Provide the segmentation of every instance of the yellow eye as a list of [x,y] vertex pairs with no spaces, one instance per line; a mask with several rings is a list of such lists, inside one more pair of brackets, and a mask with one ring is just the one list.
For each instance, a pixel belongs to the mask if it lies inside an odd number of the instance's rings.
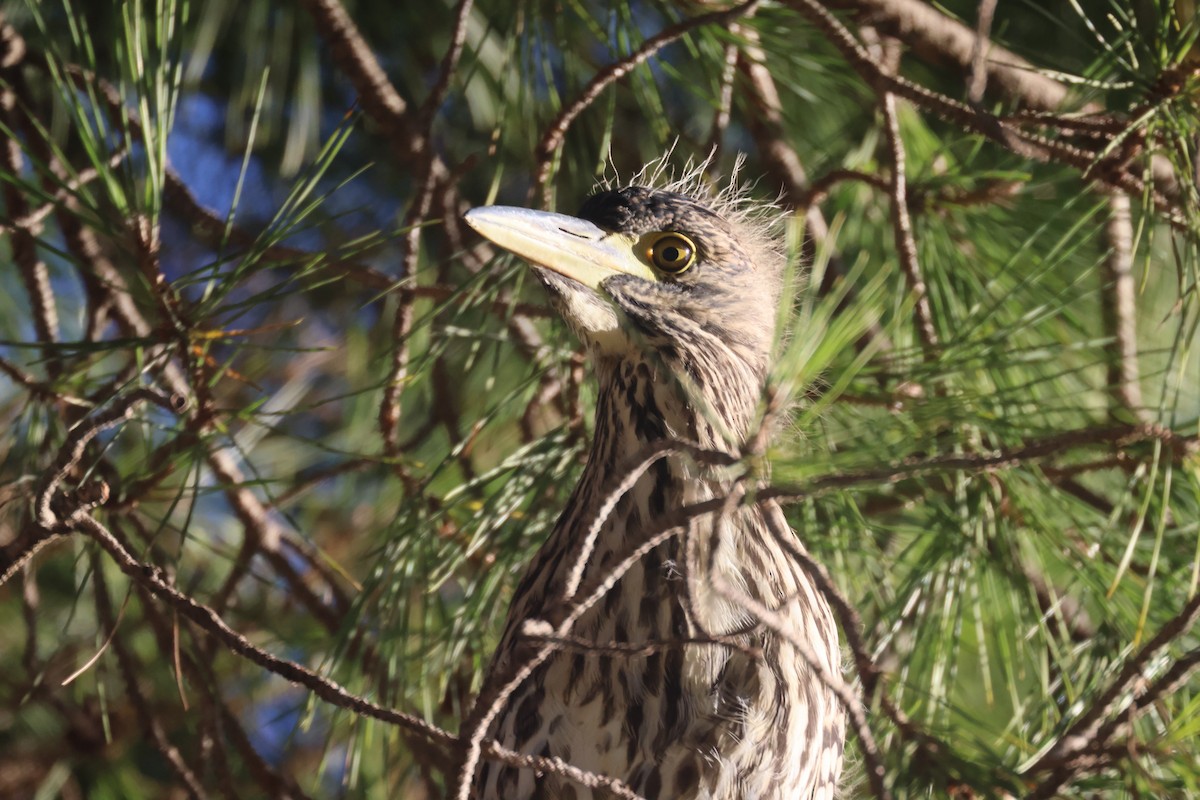
[[679,275],[691,268],[696,260],[696,248],[692,240],[682,234],[676,233],[668,233],[656,238],[647,251],[648,260],[659,270],[670,275]]

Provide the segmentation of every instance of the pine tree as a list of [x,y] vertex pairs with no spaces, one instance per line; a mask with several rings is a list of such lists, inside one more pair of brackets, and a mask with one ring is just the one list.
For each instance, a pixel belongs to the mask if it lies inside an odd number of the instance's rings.
[[743,465],[768,478],[805,545],[828,571],[853,693],[847,797],[1200,797],[1200,635],[1200,362],[1197,19],[1186,0],[1074,0],[1055,4],[908,0],[694,2],[349,2],[17,0],[0,5],[0,453],[0,797],[441,797],[458,754],[457,738],[522,568],[553,524],[582,466],[595,396],[586,360],[522,264],[471,234],[461,213],[493,201],[573,212],[598,182],[697,168],[778,209],[791,265],[776,363],[764,401],[771,445]]

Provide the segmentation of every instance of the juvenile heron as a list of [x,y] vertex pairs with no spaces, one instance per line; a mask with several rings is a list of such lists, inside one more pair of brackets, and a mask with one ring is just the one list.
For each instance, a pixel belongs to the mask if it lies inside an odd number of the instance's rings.
[[[683,534],[669,538],[636,562],[604,597],[574,622],[570,641],[529,637],[530,627],[552,630],[581,598],[650,537],[655,521],[686,505],[728,496],[734,485],[728,471],[703,467],[683,452],[658,461],[629,487],[605,518],[603,506],[614,486],[652,442],[674,439],[733,454],[754,421],[774,341],[782,259],[763,228],[734,204],[687,186],[658,189],[632,186],[594,194],[575,217],[507,207],[475,208],[465,218],[482,235],[531,262],[554,305],[585,345],[599,385],[593,445],[582,477],[553,531],[519,584],[500,645],[491,664],[473,722],[505,746],[523,753],[556,757],[582,769],[620,779],[643,797],[770,800],[832,798],[843,761],[844,715],[837,699],[789,639],[778,633],[778,619],[820,659],[826,672],[840,675],[837,631],[825,599],[768,530],[765,516],[778,508],[750,504],[692,518]],[[473,774],[473,796],[490,800],[543,797],[582,800],[592,791],[566,778],[486,761]],[[714,577],[778,612],[775,629],[714,588]],[[609,645],[649,645],[636,653]]]

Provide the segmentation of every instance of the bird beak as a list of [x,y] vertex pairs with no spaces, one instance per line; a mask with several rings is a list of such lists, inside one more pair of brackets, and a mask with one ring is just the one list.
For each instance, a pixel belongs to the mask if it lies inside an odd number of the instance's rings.
[[579,218],[559,214],[506,206],[490,206],[469,210],[464,218],[467,223],[486,238],[537,266],[551,270],[595,290],[599,289],[604,280],[618,274],[630,274],[646,280],[656,281],[657,277],[649,265],[637,258],[635,237],[607,231]]

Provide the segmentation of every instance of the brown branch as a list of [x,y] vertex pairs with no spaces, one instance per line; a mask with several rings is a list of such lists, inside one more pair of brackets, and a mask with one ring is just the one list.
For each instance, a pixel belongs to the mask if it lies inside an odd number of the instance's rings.
[[397,283],[396,279],[355,260],[339,258],[329,252],[314,252],[279,244],[265,245],[260,241],[260,235],[229,223],[215,212],[201,204],[176,172],[168,166],[164,186],[164,205],[188,224],[199,241],[213,248],[223,248],[230,243],[252,250],[263,263],[278,263],[282,265],[310,265],[319,270],[344,276],[369,288],[380,290],[394,289]]
[[[974,64],[981,34],[920,0],[836,0],[829,5],[850,9],[856,19],[906,43],[922,58],[936,62],[948,61],[956,65],[964,75],[969,75]],[[1061,110],[1069,98],[1069,87],[1039,73],[1032,63],[993,43],[988,43],[983,61],[987,87],[1028,108],[1052,111]],[[979,28],[984,30],[984,15],[981,7]]]
[[968,99],[976,105],[982,102],[988,81],[987,57],[991,44],[989,38],[994,16],[997,0],[982,0],[978,3],[976,34],[972,51],[968,83]]
[[[413,322],[413,311],[411,299],[400,297],[394,314],[391,335],[392,354],[391,363],[378,413],[378,422],[383,445],[383,452],[390,461],[392,470],[400,480],[409,496],[416,496],[420,491],[419,481],[409,473],[403,462],[403,455],[399,446],[400,400],[407,380],[409,357],[409,337]],[[411,241],[410,251],[415,253],[417,245]]]
[[[720,148],[731,118],[734,84],[740,54],[740,50],[736,44],[730,42],[724,49],[717,106],[714,113],[707,151],[710,155],[710,169],[715,169],[717,162],[716,155]],[[733,29],[735,33],[740,33],[742,29],[735,25]]]
[[[1193,649],[1173,663],[1167,671],[1135,697],[1133,702],[1124,713],[1115,715],[1100,727],[1084,751],[1069,758],[1067,764],[1062,765],[1078,769],[1083,768],[1094,771],[1110,759],[1104,757],[1110,749],[1129,754],[1129,746],[1110,748],[1110,741],[1119,736],[1132,735],[1132,724],[1153,704],[1170,695],[1187,681],[1200,664],[1200,649]],[[1089,758],[1098,760],[1094,766],[1087,763]]]
[[330,467],[310,471],[297,475],[296,479],[290,487],[274,497],[274,505],[278,508],[289,504],[314,487],[327,480],[344,474],[366,470],[378,463],[374,460],[366,458],[354,458],[339,463]]
[[[1140,175],[1130,171],[1119,153],[1107,154],[1102,150],[1086,149],[1014,129],[993,114],[974,108],[883,70],[844,25],[825,7],[816,0],[784,0],[785,4],[796,10],[829,39],[858,74],[878,93],[891,92],[963,129],[992,140],[1021,157],[1043,162],[1061,163],[1078,169],[1084,178],[1130,194],[1149,195],[1166,220],[1176,227],[1186,231],[1191,229],[1177,212],[1176,205],[1166,194],[1172,187],[1154,188],[1146,186]],[[969,39],[973,42],[974,34],[967,30]]]
[[896,96],[890,92],[884,92],[880,98],[884,122],[885,133],[891,152],[892,168],[890,185],[893,237],[902,270],[907,280],[909,291],[913,299],[916,328],[927,359],[934,357],[939,345],[939,341],[925,283],[920,265],[911,219],[909,215],[906,182],[906,156],[900,131],[896,105]]
[[[1050,630],[1061,629],[1073,642],[1082,644],[1092,640],[1097,632],[1085,608],[1069,596],[1064,595],[1039,572],[1018,562],[1014,566],[1015,572],[1020,575],[1034,592],[1038,607]],[[994,540],[989,540],[990,547]]]
[[[429,149],[432,123],[460,57],[472,8],[471,0],[460,0],[450,44],[431,94],[415,120],[411,119],[404,101],[388,80],[361,34],[338,0],[305,0],[309,11],[343,71],[357,90],[369,115],[381,124],[394,141],[399,159],[417,164],[416,184],[419,188],[406,213],[404,225],[410,228],[406,238],[402,273],[407,280],[414,280],[423,223],[428,219],[435,197],[444,209],[463,213],[466,204],[453,201],[452,188],[459,176]],[[419,483],[404,466],[398,439],[400,416],[400,396],[407,378],[409,357],[408,340],[413,322],[411,296],[400,295],[393,322],[392,331],[393,350],[391,366],[377,416],[385,453],[392,462],[392,468],[410,495],[420,492]]]
[[519,420],[522,442],[526,444],[533,441],[538,435],[536,422],[542,408],[550,403],[561,399],[562,391],[562,383],[547,370],[540,377],[538,387],[531,396]]
[[[340,626],[339,611],[328,607],[305,583],[278,548],[284,533],[261,500],[248,488],[234,455],[226,448],[209,444],[203,449],[210,468],[222,483],[227,499],[247,532],[240,554],[218,597],[217,608],[224,607],[255,554],[260,552],[291,585],[291,590],[305,606],[331,630]],[[178,396],[187,397],[194,391],[198,400],[186,424],[197,441],[205,441],[205,434],[213,432],[215,407],[209,395],[209,378],[200,364],[196,366],[196,379],[190,382],[172,362],[163,369],[162,377],[167,387]],[[159,269],[156,232],[135,221],[133,231],[139,257],[138,262],[168,318],[175,320],[179,331],[188,328],[179,318],[179,301]],[[128,335],[144,338],[151,336],[152,328],[132,302],[125,281],[109,261],[101,257],[88,262],[97,277],[108,286],[114,301],[114,314]],[[123,103],[119,92],[109,83],[74,65],[67,65],[63,70],[80,90],[97,89],[115,123],[126,126],[137,139],[144,137],[140,121]],[[166,195],[188,211],[190,219],[224,235],[224,223],[201,207],[182,183],[168,174]],[[298,252],[280,248],[276,255],[295,257]],[[430,166],[430,177],[440,174],[435,163]],[[317,4],[332,8],[337,3],[313,0]],[[186,340],[179,347],[186,349]]]
[[379,124],[408,159],[416,158],[425,150],[426,142],[417,131],[410,117],[408,105],[389,80],[360,31],[339,0],[305,0],[304,4],[312,17],[318,34],[325,39],[338,65],[357,91],[359,100],[367,114]]
[[448,50],[440,65],[438,77],[418,115],[421,126],[426,130],[424,135],[428,138],[431,123],[445,97],[462,52],[467,32],[467,26],[473,7],[473,0],[459,0],[455,15],[455,22],[451,34]]
[[[226,737],[231,743],[247,767],[250,774],[267,792],[266,796],[286,800],[298,799],[307,800],[309,796],[301,790],[292,777],[273,768],[255,747],[252,740],[238,720],[235,712],[222,701],[213,689],[212,696],[217,716]],[[210,676],[208,684],[216,685],[216,678]]]
[[457,254],[456,261],[472,275],[480,273],[495,253],[488,240],[477,236],[473,244],[468,246],[466,236],[467,230],[461,217],[460,203],[457,199],[456,187],[466,174],[475,158],[469,156],[442,185],[436,200],[438,212],[447,246],[447,251]]
[[[429,128],[435,109],[429,109],[423,130],[412,117],[408,105],[388,79],[362,34],[339,0],[305,0],[305,5],[313,19],[318,33],[328,44],[338,65],[354,87],[367,114],[378,123],[392,142],[394,151],[401,161],[415,164],[435,182],[445,183],[452,174],[439,155],[429,151]],[[450,78],[460,46],[453,43],[444,63],[446,81]],[[465,25],[471,4],[465,3],[459,7],[459,25]]]
[[973,103],[983,103],[983,93],[988,87],[988,50],[992,47],[987,37],[991,36],[991,21],[996,15],[996,0],[979,0],[979,8],[976,25],[976,40],[971,51],[971,71],[968,75],[967,84],[967,98]]
[[20,537],[6,546],[0,548],[0,586],[2,586],[25,567],[43,549],[65,538],[65,534],[45,532],[39,529],[31,527]]
[[[850,9],[855,18],[905,42],[917,56],[934,65],[949,62],[957,66],[963,75],[970,76],[968,95],[974,103],[978,101],[973,92],[976,81],[984,82],[987,88],[1024,107],[1017,116],[1036,116],[1043,112],[1061,112],[1070,100],[1070,87],[1039,72],[1035,65],[991,41],[986,42],[986,56],[982,58],[983,78],[979,76],[978,61],[983,50],[981,42],[990,23],[985,13],[992,0],[980,0],[978,27],[974,30],[937,10],[934,6],[920,0],[834,0],[833,6]],[[1180,192],[1174,168],[1169,160],[1158,154],[1150,158],[1150,167],[1156,189],[1171,199]],[[1055,115],[1053,124],[1058,128],[1073,125],[1086,126],[1113,136],[1123,130],[1123,126],[1106,117],[1096,120],[1073,120]],[[1094,103],[1083,106],[1084,113],[1097,113],[1101,109]]]
[[39,681],[40,663],[38,648],[38,633],[37,626],[40,603],[40,594],[37,582],[37,575],[31,564],[27,564],[22,575],[21,610],[26,633],[21,662],[31,686]]
[[1105,235],[1108,241],[1109,251],[1103,263],[1102,275],[1106,284],[1101,295],[1106,331],[1113,341],[1109,348],[1108,383],[1116,408],[1131,414],[1137,419],[1144,421],[1145,413],[1139,379],[1136,313],[1136,283],[1133,273],[1133,228],[1130,197],[1122,193],[1109,193],[1110,216],[1105,225]]
[[[1019,193],[1024,184],[1019,181],[996,179],[980,180],[974,189],[966,189],[955,186],[931,188],[921,185],[908,185],[908,204],[910,215],[944,206],[966,207],[998,203]],[[803,196],[803,205],[807,206],[823,202],[833,187],[842,182],[853,181],[863,183],[885,192],[891,192],[891,184],[887,177],[881,175],[848,168],[835,168],[817,178]]]
[[491,740],[483,742],[482,751],[484,755],[515,767],[530,769],[540,773],[545,772],[565,777],[586,788],[602,790],[619,800],[648,800],[632,790],[622,781],[578,768],[557,757],[547,757],[523,754],[505,750]]
[[[126,573],[168,602],[182,614],[216,635],[237,654],[307,687],[329,702],[425,733],[429,732],[424,722],[388,710],[376,708],[296,665],[277,659],[259,651],[227,627],[211,610],[201,606],[163,582],[156,571],[134,561],[106,531],[85,514],[76,514],[70,520],[100,541]],[[931,459],[922,464],[901,465],[892,469],[892,473],[914,474],[921,468],[990,468],[1060,451],[1071,446],[1101,443],[1130,443],[1148,438],[1157,438],[1176,451],[1184,451],[1195,446],[1194,438],[1181,437],[1164,430],[1120,428],[1073,431],[1001,453]],[[656,546],[683,531],[687,518],[720,511],[724,499],[689,506],[667,515],[657,533],[647,530],[647,541],[593,589],[572,613],[576,617],[612,589],[621,574]],[[851,476],[832,476],[830,480],[813,482],[814,489],[804,492],[766,491],[758,495],[759,500],[774,496],[792,500],[814,496],[823,489],[848,485],[854,481],[887,479],[889,474],[862,473]],[[537,666],[533,664],[509,682],[508,694]],[[479,734],[478,755],[487,756],[494,754]],[[568,633],[573,620],[570,614],[558,631],[559,635]],[[436,729],[432,738],[444,742],[453,737]],[[477,730],[487,731],[487,715],[477,720]],[[502,704],[506,694],[502,691],[493,699]],[[465,725],[464,738],[471,728]]]
[[235,779],[229,763],[229,754],[220,727],[221,715],[217,708],[218,703],[206,692],[199,709],[200,721],[198,730],[201,738],[202,764],[207,765],[211,764],[220,788],[228,800],[235,800],[240,796],[235,786]]
[[881,175],[848,168],[839,168],[831,170],[812,182],[808,189],[801,197],[801,208],[822,203],[832,188],[837,184],[848,181],[860,182],[886,192],[890,190],[891,185],[888,179]]
[[445,429],[451,445],[450,453],[458,463],[464,479],[469,482],[473,481],[477,473],[471,459],[472,445],[483,423],[477,421],[465,436],[462,431],[462,421],[455,390],[455,380],[451,375],[444,356],[440,355],[433,359],[430,376],[430,381],[433,398],[433,418]]
[[[761,156],[773,175],[781,181],[784,199],[794,208],[804,210],[805,234],[802,254],[806,263],[812,263],[816,253],[829,242],[829,228],[826,219],[814,200],[803,164],[785,132],[782,101],[773,77],[765,62],[766,55],[758,45],[755,30],[745,27],[744,33],[750,45],[739,58],[738,65],[748,79],[747,101],[755,111],[747,116],[747,124]],[[865,335],[854,344],[860,353],[873,343],[884,352],[891,350],[891,342],[877,321],[871,321]],[[820,288],[823,295],[833,291],[837,279],[846,275],[846,269],[839,254],[830,251],[827,270]],[[854,297],[849,291],[838,310],[845,308]]]
[[[244,477],[229,449],[207,446],[204,450],[210,468],[225,487],[226,496],[246,532],[239,555],[216,600],[216,608],[224,608],[254,555],[261,551],[276,570],[291,583],[293,592],[309,610],[332,631],[340,626],[339,612],[326,606],[298,575],[292,565],[278,550],[285,533],[271,518],[265,506],[244,484]],[[150,326],[130,299],[123,279],[112,264],[100,251],[92,232],[63,214],[68,243],[83,262],[89,264],[96,275],[107,285],[118,320],[129,334],[145,337],[151,333]],[[195,388],[198,401],[188,421],[190,432],[182,438],[188,441],[204,441],[204,434],[212,429],[213,404],[208,392],[209,379],[203,375],[189,385],[182,372],[167,363],[162,376],[181,401]],[[149,283],[153,286],[163,314],[180,322],[180,303],[173,290],[163,277],[157,259],[156,233],[138,225],[140,265]],[[103,85],[112,113],[116,116],[124,111],[118,97],[111,95],[111,87]]]
[[[340,611],[328,607],[310,588],[278,548],[284,534],[263,503],[246,485],[235,458],[227,448],[207,444],[203,449],[211,470],[220,480],[234,512],[244,526],[246,534],[239,558],[218,597],[218,608],[223,608],[254,555],[261,551],[276,571],[290,583],[293,594],[332,631],[340,626]],[[69,247],[110,295],[113,314],[127,336],[150,339],[154,330],[134,303],[124,279],[99,248],[93,233],[64,211],[60,216]],[[163,344],[151,350],[148,359],[152,364],[161,353],[186,354],[188,345],[180,300],[162,273],[158,260],[158,237],[143,218],[135,218],[129,223],[138,263],[164,316],[173,323],[177,341],[174,348]],[[187,421],[189,436],[202,443],[214,428],[214,406],[209,393],[210,376],[205,373],[204,365],[196,362],[191,384],[174,362],[166,362],[160,374],[165,384],[180,399],[195,393],[197,401]],[[62,70],[81,91],[97,90],[115,124],[126,127],[136,139],[144,138],[141,123],[125,105],[115,86],[74,65],[66,65]],[[180,181],[168,174],[166,194],[187,207],[200,208]],[[209,228],[224,229],[211,213],[191,215],[204,219]],[[34,62],[47,69],[44,56]]]
[[[886,692],[881,692],[879,696],[880,709],[888,719],[892,721],[904,739],[914,744],[916,749],[928,764],[965,767],[973,771],[978,770],[978,765],[963,761],[956,757],[951,747],[916,724],[894,702]],[[976,796],[968,793],[961,796],[971,798]],[[1004,797],[1012,796],[1008,794],[1000,794]],[[951,794],[952,798],[960,795]]]
[[[213,211],[202,205],[174,171],[168,168],[164,193],[166,205],[191,226],[194,234],[204,243],[212,247],[221,247],[228,243],[251,249],[262,262],[283,265],[309,265],[317,276],[335,275],[349,279],[370,289],[394,294],[403,299],[426,299],[442,303],[460,297],[465,305],[470,305],[474,298],[459,287],[444,285],[416,286],[409,275],[397,277],[381,272],[358,260],[338,257],[329,251],[311,251],[279,244],[263,246],[258,234],[246,230],[236,225],[229,225]],[[486,304],[492,313],[502,316],[516,315],[541,318],[551,316],[552,312],[546,305],[497,300]],[[451,209],[443,206],[442,211],[452,216]]]
[[0,371],[25,389],[34,397],[60,402],[85,409],[92,408],[92,403],[84,399],[55,390],[51,384],[38,380],[35,376],[4,358],[0,357]]
[[1125,448],[1138,443],[1157,441],[1163,444],[1173,460],[1179,461],[1200,451],[1200,435],[1184,435],[1156,425],[1081,428],[1047,436],[1015,447],[999,449],[985,453],[949,454],[924,458],[913,458],[882,467],[854,472],[838,473],[815,478],[802,489],[772,488],[764,490],[760,495],[786,502],[797,502],[832,490],[868,484],[891,484],[902,480],[945,471],[961,470],[974,473],[980,473],[1023,466],[1048,457],[1062,454],[1079,448],[1104,446]]
[[[47,372],[52,379],[61,371],[62,365],[53,347],[59,336],[59,324],[57,307],[47,267],[37,254],[38,222],[22,224],[21,220],[34,219],[24,196],[14,180],[5,180],[3,188],[5,210],[15,221],[10,224],[10,246],[12,259],[15,263],[29,299],[35,332],[41,344]],[[24,94],[24,80],[20,72],[25,53],[25,44],[14,28],[0,17],[0,44],[4,49],[0,57],[3,67],[0,71],[0,108],[7,120],[7,127],[11,130],[30,128],[27,115],[21,110],[19,94]],[[23,173],[24,160],[20,142],[15,136],[5,136],[2,148],[0,167],[15,178]],[[41,141],[35,130],[31,141]]]
[[[805,264],[811,264],[818,252],[829,243],[829,224],[814,199],[803,164],[785,134],[779,90],[764,61],[766,55],[758,45],[755,30],[745,28],[745,34],[752,45],[747,52],[739,56],[738,65],[748,79],[746,97],[756,110],[746,121],[763,162],[767,164],[770,174],[779,176],[785,201],[795,209],[804,209],[804,240],[802,244],[802,255]],[[853,345],[860,353],[873,344],[884,353],[893,347],[878,321],[871,320],[866,331]],[[839,253],[828,248],[828,267],[821,283],[821,294],[833,292],[838,279],[846,276],[846,268]],[[839,306],[839,312],[850,304],[854,295],[850,288]]]
[[[538,387],[522,415],[521,424],[522,435],[525,442],[532,441],[535,437],[533,418],[537,408],[553,403],[556,410],[566,417],[569,426],[578,429],[576,424],[582,412],[577,406],[578,397],[577,392],[581,377],[570,370],[564,379],[559,369],[544,369]],[[528,318],[513,316],[508,320],[507,329],[520,351],[533,360],[546,363],[552,353],[537,329]]]
[[[399,427],[401,412],[401,396],[408,378],[409,342],[414,316],[411,298],[398,297],[391,335],[392,359],[377,417],[385,454],[391,461],[392,469],[410,496],[417,496],[421,485],[409,472],[403,462],[403,455],[399,448]],[[431,211],[434,199],[438,195],[439,175],[433,159],[427,159],[418,165],[415,183],[418,188],[406,211],[403,226],[407,230],[401,273],[411,283],[416,284],[422,229]],[[456,27],[450,49],[443,63],[443,71],[430,101],[434,103],[437,93],[445,90],[461,50],[466,21],[471,9],[470,0],[462,0],[459,6]],[[415,134],[422,142],[428,139],[435,109],[431,106],[424,115],[425,129]]]
[[[1194,648],[1180,658],[1158,679],[1140,695],[1136,699],[1134,703],[1134,711],[1139,712],[1143,711],[1163,697],[1172,694],[1174,690],[1183,684],[1200,665],[1200,648]],[[1113,732],[1120,730],[1118,725]]]
[[67,476],[79,463],[89,442],[99,433],[129,420],[143,403],[149,402],[177,413],[181,412],[186,406],[186,401],[180,396],[168,397],[152,389],[143,387],[132,391],[114,400],[106,411],[94,415],[86,424],[80,423],[68,436],[58,451],[54,467],[46,476],[34,502],[35,520],[46,531],[55,531],[60,520],[51,508],[59,487]]
[[1020,181],[997,179],[980,180],[974,188],[966,189],[955,186],[941,187],[932,191],[923,187],[912,187],[909,193],[909,205],[911,211],[926,211],[948,206],[964,207],[990,205],[1003,202],[1020,192],[1025,184]]
[[[77,195],[80,189],[98,178],[100,173],[96,167],[87,167],[72,178],[65,181],[50,195],[50,199],[34,209],[30,210],[23,216],[7,222],[0,222],[0,233],[10,233],[21,228],[33,230],[39,225],[52,213],[68,205]],[[120,145],[109,157],[105,165],[110,169],[115,169],[123,162],[127,154],[125,147]]]
[[752,45],[743,54],[739,61],[739,66],[748,79],[747,101],[752,105],[752,113],[747,116],[747,122],[763,160],[770,168],[771,173],[781,180],[784,196],[793,207],[807,209],[806,223],[809,235],[820,245],[828,236],[828,226],[820,211],[812,212],[808,177],[798,155],[785,134],[782,112],[783,104],[773,77],[765,62],[766,55],[757,42],[756,31],[744,27],[743,32]]

